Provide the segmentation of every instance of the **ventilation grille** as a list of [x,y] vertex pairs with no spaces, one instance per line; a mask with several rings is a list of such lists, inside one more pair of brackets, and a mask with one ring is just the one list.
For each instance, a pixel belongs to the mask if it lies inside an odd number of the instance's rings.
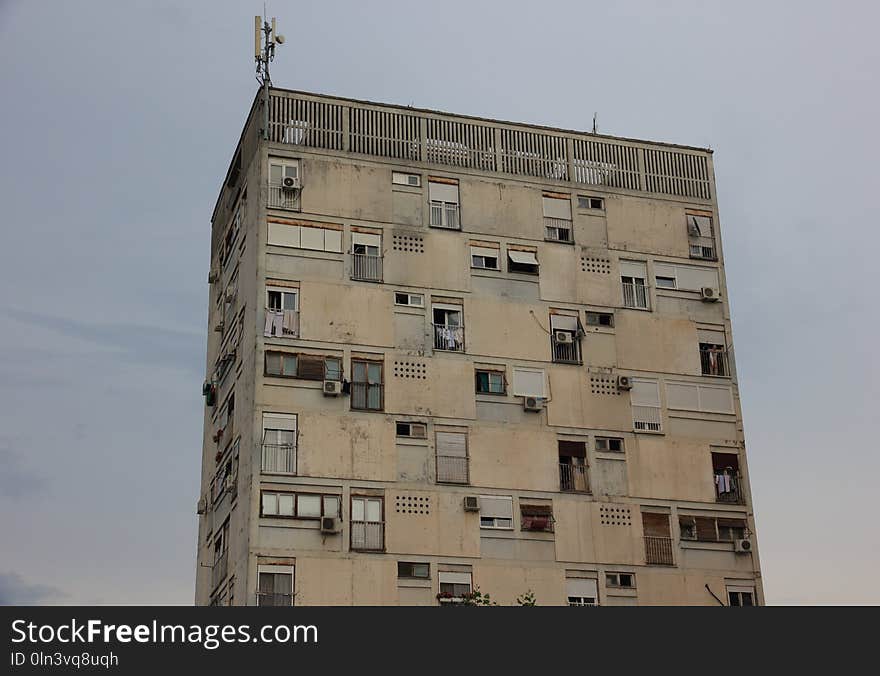
[[574,169],[576,182],[592,185],[599,185],[636,190],[642,190],[638,161],[638,148],[634,147],[588,140],[574,140]]
[[398,251],[412,253],[424,253],[424,241],[422,236],[412,235],[405,235],[393,234],[392,247],[394,251]]
[[415,496],[407,495],[397,495],[395,498],[395,509],[396,513],[414,515],[429,515],[431,506],[430,497]]
[[647,190],[653,192],[686,196],[706,199],[710,199],[710,190],[707,161],[705,157],[679,152],[644,149]]
[[501,128],[501,152],[502,172],[568,181],[568,168],[564,138],[545,134]]
[[272,96],[270,102],[270,122],[269,126],[270,140],[281,143],[339,150],[343,147],[342,121],[343,106],[324,102],[286,97]]
[[428,118],[427,123],[426,156],[428,162],[446,165],[472,168],[488,171],[496,171],[493,128],[484,126],[435,118]]
[[369,155],[420,161],[421,157],[419,120],[416,116],[380,110],[350,107],[350,151]]
[[631,511],[629,506],[616,506],[600,505],[599,515],[600,517],[600,524],[606,526],[632,526]]
[[603,274],[611,274],[611,263],[610,259],[604,258],[581,257],[581,271]]
[[616,396],[620,394],[616,378],[614,377],[590,376],[591,393],[599,395],[612,395]]
[[394,361],[394,376],[399,378],[414,379],[427,379],[427,368],[425,363],[405,361]]

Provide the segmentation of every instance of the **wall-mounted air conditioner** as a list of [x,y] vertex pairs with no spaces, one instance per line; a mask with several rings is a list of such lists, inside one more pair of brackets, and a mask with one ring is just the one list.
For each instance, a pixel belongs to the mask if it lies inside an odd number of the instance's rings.
[[618,376],[617,385],[619,390],[624,391],[628,391],[632,389],[632,378],[629,376],[622,375]]
[[339,523],[337,519],[333,517],[322,517],[320,524],[320,529],[322,533],[334,534],[339,532]]
[[750,539],[736,539],[734,542],[734,551],[738,553],[748,553],[752,551],[752,544]]
[[333,397],[338,396],[342,391],[342,382],[334,380],[324,380],[323,383],[323,387],[322,389],[324,396]]
[[719,291],[712,287],[701,287],[701,297],[703,301],[710,302],[716,302],[719,298]]
[[476,512],[480,511],[480,505],[478,496],[465,496],[463,501],[464,511]]
[[300,189],[300,181],[298,177],[286,176],[282,178],[281,186],[283,190],[288,191],[292,191]]
[[544,400],[540,397],[531,396],[527,396],[523,398],[523,407],[525,411],[534,412],[539,412],[543,410],[544,406]]
[[558,330],[554,332],[554,339],[556,343],[563,344],[572,344],[574,341],[574,336],[571,332]]

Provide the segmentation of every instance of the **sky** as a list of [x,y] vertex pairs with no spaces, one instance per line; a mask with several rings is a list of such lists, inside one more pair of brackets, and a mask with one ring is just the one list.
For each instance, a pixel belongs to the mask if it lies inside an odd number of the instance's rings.
[[[268,6],[286,37],[271,71],[276,86],[588,131],[596,112],[599,132],[713,148],[723,240],[765,593],[769,603],[880,603],[880,551],[876,496],[880,467],[875,419],[880,409],[878,358],[866,336],[877,335],[880,315],[870,300],[877,288],[876,264],[880,136],[880,50],[876,36],[880,5],[870,2],[503,2],[273,2]],[[0,603],[185,604],[193,603],[201,444],[211,211],[253,97],[253,20],[263,2],[79,1],[0,0],[0,428]]]

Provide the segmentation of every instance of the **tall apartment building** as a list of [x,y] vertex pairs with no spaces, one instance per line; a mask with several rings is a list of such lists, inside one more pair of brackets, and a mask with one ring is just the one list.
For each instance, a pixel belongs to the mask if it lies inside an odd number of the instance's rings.
[[205,422],[199,524],[196,602],[207,605],[438,605],[459,603],[475,587],[505,605],[531,589],[539,605],[759,604],[763,603],[710,150],[505,122],[271,88],[266,110],[262,92],[256,96],[213,213]]

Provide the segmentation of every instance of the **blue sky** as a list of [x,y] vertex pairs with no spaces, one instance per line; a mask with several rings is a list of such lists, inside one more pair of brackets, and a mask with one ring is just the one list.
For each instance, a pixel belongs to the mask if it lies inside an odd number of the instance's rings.
[[[870,337],[880,328],[874,305],[878,210],[878,51],[875,29],[880,11],[874,3],[640,2],[447,2],[426,7],[406,2],[270,3],[288,40],[278,53],[272,76],[278,86],[587,130],[596,112],[600,132],[713,147],[730,295],[766,594],[770,602],[880,602],[875,490],[880,464],[872,420],[878,408],[878,358]],[[0,603],[192,603],[194,569],[211,210],[253,95],[252,24],[262,2],[32,2],[4,0],[0,4],[0,71],[5,93],[0,111],[0,224],[0,541]]]

